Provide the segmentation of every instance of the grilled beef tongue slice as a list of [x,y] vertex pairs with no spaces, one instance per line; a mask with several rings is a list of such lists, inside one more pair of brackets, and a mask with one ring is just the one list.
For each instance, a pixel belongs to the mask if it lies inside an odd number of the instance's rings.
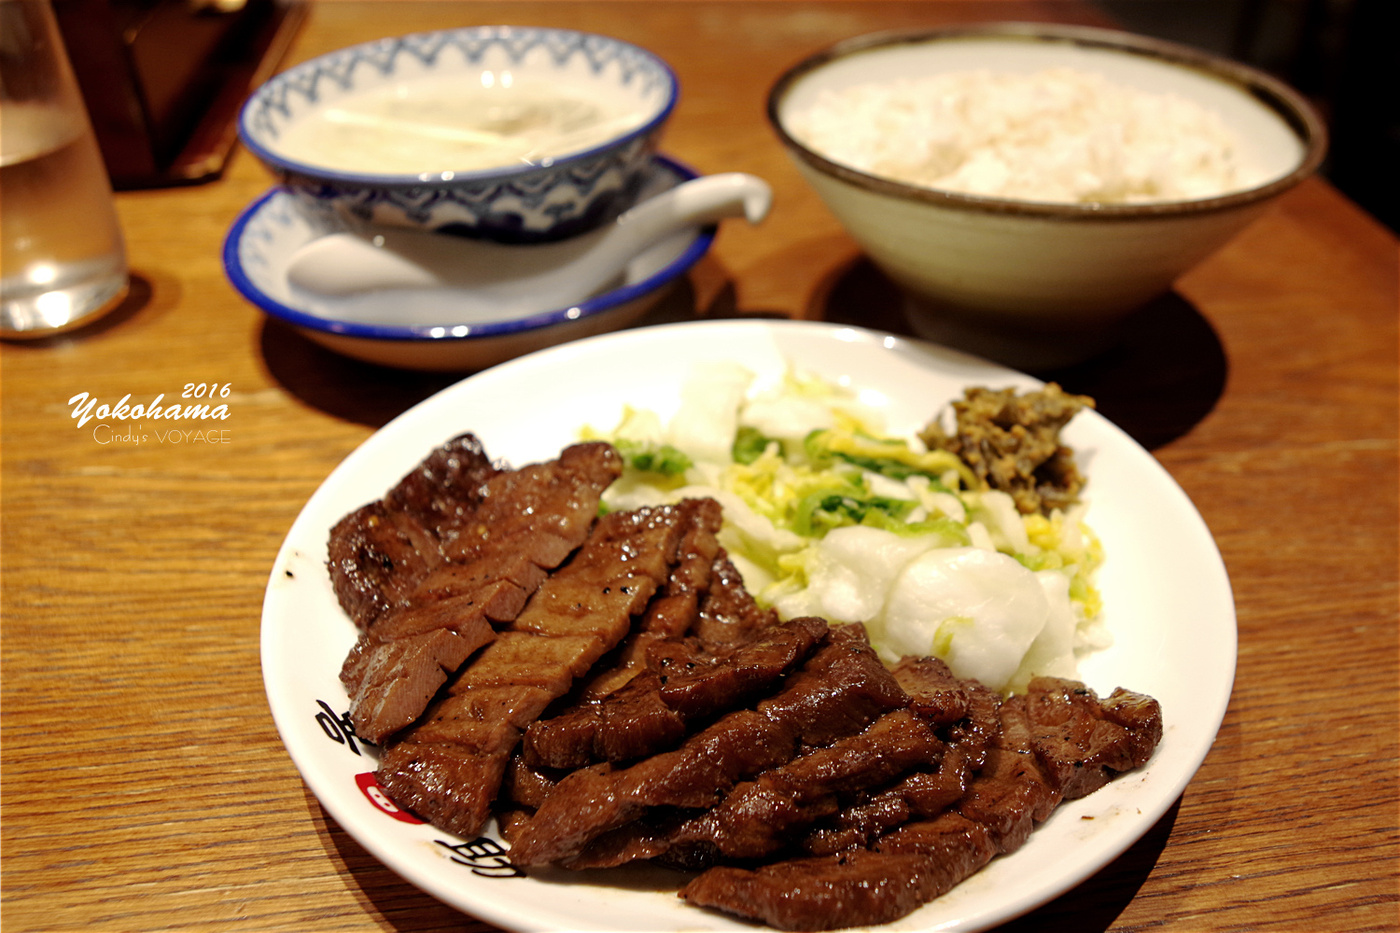
[[556,460],[492,474],[463,503],[461,513],[439,503],[436,511],[424,505],[418,511],[454,515],[452,528],[442,534],[438,545],[445,560],[425,575],[406,598],[377,618],[360,637],[342,665],[341,678],[350,696],[350,716],[358,736],[377,743],[416,720],[441,685],[477,650],[495,638],[497,626],[514,619],[551,569],[558,566],[585,538],[594,521],[602,491],[621,473],[621,459],[608,444],[588,443],[567,447]]
[[443,539],[451,540],[461,523],[480,503],[482,485],[500,471],[489,459],[476,436],[464,433],[435,449],[383,497],[346,515],[333,527],[329,537],[327,569],[339,603],[361,631],[365,631],[384,613],[405,602],[424,577],[446,559],[441,550]]
[[930,727],[908,710],[897,710],[881,717],[860,733],[840,739],[828,747],[815,749],[734,788],[717,806],[691,821],[674,837],[677,843],[709,843],[729,858],[760,858],[780,849],[796,830],[839,811],[843,797],[869,787],[883,785],[909,769],[936,767],[945,746]]
[[721,552],[717,532],[722,523],[722,508],[716,500],[706,498],[698,501],[704,512],[686,531],[679,548],[679,558],[670,576],[634,627],[633,631],[610,657],[603,660],[576,689],[571,699],[579,703],[598,700],[622,688],[635,676],[647,669],[647,656],[651,646],[682,637],[696,621],[701,603],[709,588],[718,556]]
[[782,679],[806,659],[826,635],[829,626],[822,620],[810,617],[803,617],[762,630],[750,641],[715,659],[709,665],[663,665],[659,679],[661,700],[689,721],[705,719],[724,709],[739,705],[748,705],[754,700],[771,692]]
[[1030,681],[1024,700],[1033,746],[1067,800],[1081,797],[1104,785],[1115,773],[1139,767],[1149,759],[1162,737],[1162,714],[1156,699],[1118,687],[1103,701],[1080,682],[1043,676]]
[[729,712],[673,749],[620,769],[604,763],[575,771],[560,781],[513,843],[510,855],[517,864],[527,866],[563,863],[578,855],[590,841],[660,807],[707,809],[717,804],[735,784],[787,761],[807,747],[828,745],[842,736],[858,732],[885,712],[902,707],[908,699],[870,647],[863,625],[855,624],[833,628],[825,643],[776,692],[751,708]]
[[827,633],[827,624],[816,618],[801,618],[761,631],[752,641],[718,657],[708,653],[702,644],[680,653],[654,652],[658,669],[647,669],[611,695],[594,702],[576,705],[558,716],[536,722],[528,730],[523,748],[526,761],[535,766],[575,769],[600,761],[624,761],[672,748],[685,737],[688,725],[706,720],[727,709],[747,705],[774,690],[777,684],[810,655]]
[[[564,863],[571,869],[611,867],[634,858],[656,858],[679,850],[689,859],[702,852],[711,858],[756,859],[779,851],[799,829],[840,810],[843,797],[869,787],[883,785],[910,768],[935,766],[945,746],[929,726],[908,710],[896,710],[880,717],[862,732],[839,739],[831,745],[813,749],[734,787],[715,807],[681,822],[664,834],[642,820],[617,829]],[[635,825],[631,840],[624,831]]]
[[910,697],[910,706],[920,717],[934,725],[952,724],[967,716],[971,702],[970,691],[977,688],[955,676],[943,660],[932,657],[909,656],[900,659],[892,668],[896,680]]
[[811,827],[797,843],[798,850],[813,855],[823,855],[866,846],[877,837],[893,829],[918,819],[937,816],[954,804],[966,793],[973,774],[966,757],[958,748],[946,749],[938,768],[932,771],[915,771],[902,777],[891,785],[842,809],[838,814]]
[[988,828],[1001,854],[1016,850],[1026,841],[1034,827],[1048,816],[1063,798],[1057,785],[1033,750],[1030,724],[1025,711],[1025,696],[1012,696],[1000,705],[998,712],[1000,730],[992,741],[983,765],[971,782],[966,793],[952,807],[961,815]]
[[603,700],[574,707],[555,717],[533,723],[526,732],[521,751],[522,758],[531,767],[573,770],[604,761],[620,762],[642,757],[679,744],[688,733],[684,719],[661,701],[659,675],[654,671],[643,671]]
[[600,658],[621,641],[678,559],[677,549],[686,527],[704,511],[694,499],[674,505],[610,513],[600,518],[579,551],[542,584],[522,612],[461,673],[421,719],[384,748],[377,780],[395,801],[440,828],[468,837],[481,830],[521,732]]
[[699,616],[689,633],[711,648],[723,645],[737,645],[749,641],[758,632],[778,623],[777,611],[759,605],[747,589],[740,573],[722,547],[717,554],[712,570],[709,586],[701,602]]
[[985,865],[997,853],[987,828],[949,812],[920,827],[917,837],[910,835],[888,851],[857,849],[831,856],[804,857],[766,864],[755,870],[724,866],[707,870],[684,887],[680,895],[696,906],[712,907],[784,930],[819,931],[855,926],[873,926],[894,921],[948,891]]

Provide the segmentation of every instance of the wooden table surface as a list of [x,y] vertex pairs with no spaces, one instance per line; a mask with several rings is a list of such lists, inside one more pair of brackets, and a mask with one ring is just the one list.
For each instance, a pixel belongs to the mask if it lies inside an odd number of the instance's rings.
[[[266,321],[223,278],[221,240],[237,213],[271,183],[254,159],[239,153],[221,181],[198,187],[125,193],[118,198],[135,276],[132,300],[101,324],[65,338],[3,345],[3,728],[0,732],[4,931],[258,930],[491,930],[413,888],[379,864],[327,816],[300,780],[271,723],[260,677],[258,616],[275,551],[304,502],[338,462],[388,419],[458,377],[403,374],[345,361]],[[1134,847],[1089,882],[1011,926],[1009,930],[1338,931],[1397,929],[1397,239],[1322,180],[1309,180],[1193,273],[1108,358],[1060,375],[1148,446],[1194,500],[1218,541],[1236,591],[1240,641],[1234,696],[1213,751],[1176,806]],[[761,228],[729,223],[681,293],[686,316],[754,315],[863,321],[899,330],[894,294],[798,178],[762,117],[766,90],[784,66],[838,38],[888,27],[991,18],[1074,19],[1084,13],[1060,2],[339,3],[316,6],[290,54],[293,61],[377,36],[474,23],[548,24],[604,32],[648,46],[674,64],[684,91],[663,149],[705,172],[748,170],[772,182],[776,206]],[[69,400],[81,392],[104,402],[180,397],[186,386],[229,386],[227,421],[180,424],[181,434],[126,440],[76,424]]]

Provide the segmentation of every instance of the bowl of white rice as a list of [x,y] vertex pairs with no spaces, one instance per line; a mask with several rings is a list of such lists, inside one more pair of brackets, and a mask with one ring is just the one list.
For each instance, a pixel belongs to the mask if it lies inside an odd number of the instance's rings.
[[1299,93],[1256,69],[1178,44],[1103,29],[1019,23],[985,23],[943,29],[861,35],[816,53],[786,71],[770,91],[767,116],[805,179],[873,262],[904,290],[908,321],[917,332],[1024,367],[1045,368],[1081,361],[1112,342],[1114,325],[1170,288],[1176,278],[1226,243],[1280,195],[1317,170],[1328,144],[1323,122]]

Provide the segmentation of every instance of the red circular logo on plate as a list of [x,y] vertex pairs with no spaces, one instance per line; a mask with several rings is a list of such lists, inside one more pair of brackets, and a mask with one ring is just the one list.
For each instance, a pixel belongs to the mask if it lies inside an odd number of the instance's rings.
[[367,799],[380,811],[400,821],[413,824],[420,824],[424,822],[408,811],[398,806],[378,784],[373,771],[356,774],[355,779],[356,784]]

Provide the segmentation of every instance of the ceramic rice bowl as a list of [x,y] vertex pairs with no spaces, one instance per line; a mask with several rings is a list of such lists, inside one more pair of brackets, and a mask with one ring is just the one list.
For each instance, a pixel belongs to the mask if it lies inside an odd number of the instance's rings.
[[[1110,325],[1170,288],[1174,280],[1220,247],[1320,164],[1326,147],[1325,128],[1310,106],[1295,92],[1261,72],[1182,46],[1107,30],[1026,24],[986,24],[948,29],[860,36],[822,51],[794,66],[775,83],[768,100],[768,118],[807,182],[875,264],[908,293],[907,318],[920,335],[950,341],[1021,366],[1058,365],[1078,361],[1102,348]],[[1263,166],[1263,183],[1203,199],[1149,203],[1050,203],[963,194],[893,180],[837,162],[802,142],[789,128],[793,117],[825,91],[870,82],[979,69],[1033,73],[1055,65],[1102,73],[1111,81],[1152,92],[1178,94],[1221,114],[1251,158]]]

